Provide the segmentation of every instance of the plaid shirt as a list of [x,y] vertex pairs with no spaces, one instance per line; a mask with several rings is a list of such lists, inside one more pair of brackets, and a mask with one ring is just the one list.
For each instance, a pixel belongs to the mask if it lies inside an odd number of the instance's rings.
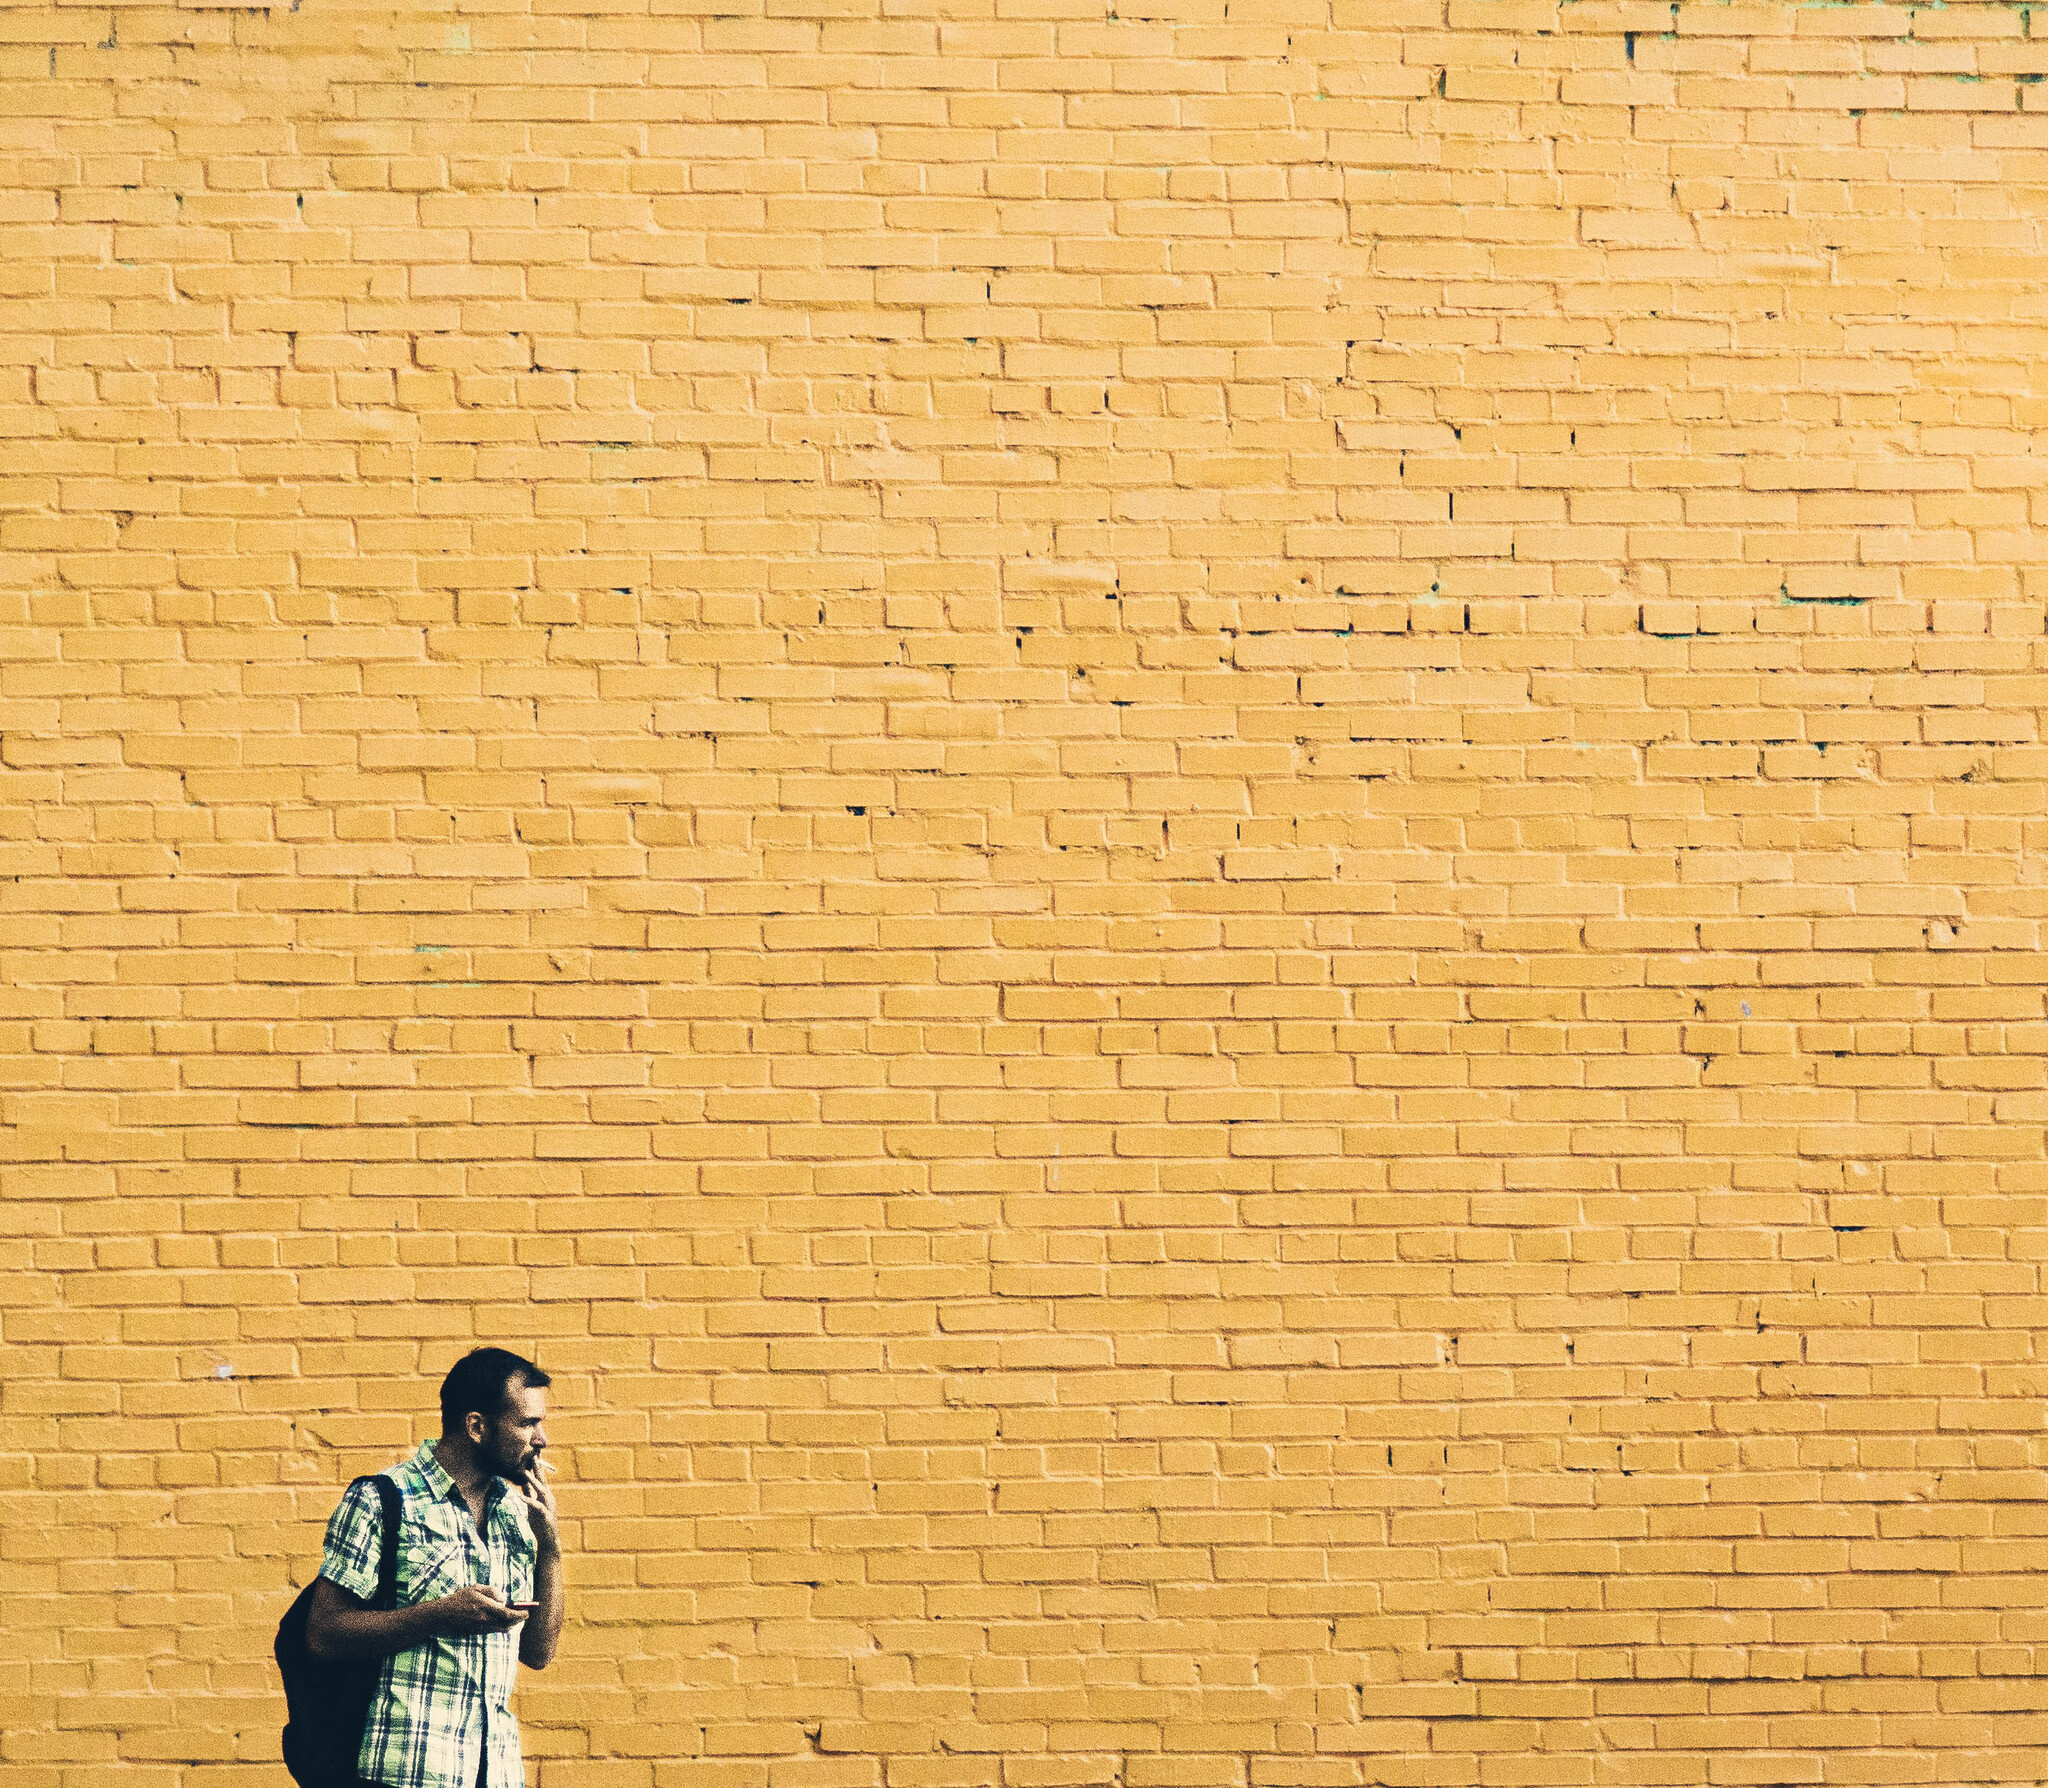
[[[521,1626],[500,1634],[437,1637],[386,1658],[369,1708],[358,1770],[367,1781],[403,1788],[522,1788],[524,1777],[517,1725],[509,1709]],[[466,1583],[491,1584],[509,1601],[534,1599],[536,1545],[519,1501],[502,1478],[490,1479],[482,1533],[429,1441],[389,1473],[401,1494],[396,1601],[401,1608],[446,1595]],[[374,1485],[363,1484],[346,1494],[328,1524],[321,1574],[367,1603],[377,1595],[383,1512]]]

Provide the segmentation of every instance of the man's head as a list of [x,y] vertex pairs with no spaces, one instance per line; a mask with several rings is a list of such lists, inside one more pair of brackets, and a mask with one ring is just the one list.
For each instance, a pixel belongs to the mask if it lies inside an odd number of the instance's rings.
[[480,1468],[508,1479],[519,1479],[548,1444],[541,1426],[545,1416],[544,1388],[552,1381],[536,1364],[502,1348],[489,1347],[474,1350],[457,1362],[444,1380],[440,1393],[443,1438],[467,1441]]

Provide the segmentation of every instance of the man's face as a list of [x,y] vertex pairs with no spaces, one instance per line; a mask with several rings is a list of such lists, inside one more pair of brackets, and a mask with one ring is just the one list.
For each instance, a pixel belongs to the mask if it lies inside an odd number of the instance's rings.
[[[543,1427],[545,1415],[545,1391],[515,1383],[508,1385],[505,1404],[496,1419],[484,1425],[481,1415],[470,1418],[479,1463],[490,1473],[515,1481],[525,1475],[548,1444]],[[486,1432],[476,1440],[475,1428],[481,1424]]]

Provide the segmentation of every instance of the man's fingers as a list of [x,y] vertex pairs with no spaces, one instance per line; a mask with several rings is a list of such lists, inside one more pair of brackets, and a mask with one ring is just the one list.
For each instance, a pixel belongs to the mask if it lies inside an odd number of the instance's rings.
[[529,1607],[507,1602],[501,1590],[494,1585],[483,1583],[467,1585],[467,1592],[471,1598],[471,1616],[478,1631],[505,1631],[526,1620]]

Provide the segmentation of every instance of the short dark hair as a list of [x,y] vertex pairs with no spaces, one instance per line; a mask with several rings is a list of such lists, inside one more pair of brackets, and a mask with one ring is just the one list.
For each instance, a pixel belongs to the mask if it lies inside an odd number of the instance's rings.
[[443,1434],[455,1432],[472,1410],[494,1420],[506,1407],[512,1385],[516,1382],[527,1388],[544,1388],[552,1382],[548,1374],[534,1363],[504,1348],[486,1347],[473,1350],[457,1362],[444,1379],[440,1392]]

